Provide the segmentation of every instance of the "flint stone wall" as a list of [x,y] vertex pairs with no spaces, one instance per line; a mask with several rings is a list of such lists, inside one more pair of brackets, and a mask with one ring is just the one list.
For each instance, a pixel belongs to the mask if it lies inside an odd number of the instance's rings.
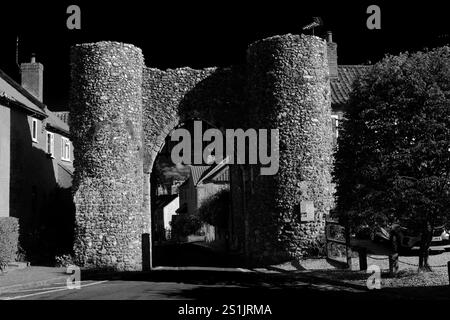
[[150,218],[148,212],[143,212],[143,197],[142,100],[142,71],[144,63],[141,50],[131,45],[112,42],[98,42],[100,43],[76,45],[72,50],[72,69],[71,108],[70,123],[74,147],[74,201],[76,208],[76,241],[74,248],[77,263],[85,267],[102,268],[111,268],[119,270],[140,270],[142,261],[141,254],[141,236],[145,229],[145,220]]
[[[286,259],[297,258],[305,255],[323,233],[324,225],[324,217],[332,205],[331,170],[333,162],[332,157],[331,111],[329,77],[326,43],[318,37],[291,35],[272,37],[255,43],[248,48],[248,103],[250,107],[250,118],[255,119],[254,124],[257,128],[279,128],[279,149],[280,157],[278,174],[271,176],[256,176],[253,182],[253,194],[248,200],[250,234],[248,235],[251,260],[257,263],[275,262]],[[303,200],[313,201],[315,209],[315,222],[301,222],[299,203]]]
[[231,68],[207,68],[200,70],[188,68],[171,69],[164,71],[152,68],[144,68],[144,75],[143,92],[144,141],[146,148],[144,171],[151,171],[156,156],[163,146],[166,138],[172,130],[187,120],[198,119],[205,121],[219,129],[228,128],[240,128],[246,126],[245,119],[242,115],[245,101],[244,88],[245,80],[242,68],[235,67]]
[[[78,45],[72,51],[72,91],[70,123],[73,134],[75,154],[74,200],[76,206],[77,240],[74,248],[78,264],[88,267],[133,270],[141,268],[141,233],[150,231],[148,180],[157,153],[161,150],[165,139],[175,127],[189,119],[201,119],[220,129],[237,128],[249,128],[280,129],[280,170],[276,176],[260,176],[257,166],[231,166],[232,218],[230,222],[230,233],[233,247],[241,250],[252,262],[261,263],[301,256],[323,231],[323,216],[332,203],[330,168],[332,163],[331,152],[330,93],[325,42],[318,37],[286,35],[263,40],[248,47],[248,65],[223,69],[213,68],[198,70],[184,68],[164,71],[144,66],[141,51],[130,45],[108,42]],[[317,210],[315,223],[300,223],[296,207],[301,199],[313,200]],[[301,192],[300,181],[309,182],[306,193]]]

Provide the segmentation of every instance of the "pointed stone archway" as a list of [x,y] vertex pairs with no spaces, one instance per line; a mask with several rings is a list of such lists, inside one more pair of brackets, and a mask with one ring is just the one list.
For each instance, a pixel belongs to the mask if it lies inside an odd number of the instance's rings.
[[[91,268],[110,268],[118,270],[140,270],[142,266],[141,234],[150,232],[150,176],[155,158],[171,131],[181,123],[189,119],[201,119],[212,122],[218,128],[280,129],[280,169],[274,177],[255,174],[258,165],[231,168],[233,180],[232,195],[235,242],[249,258],[259,263],[301,255],[303,248],[322,231],[322,217],[329,208],[332,198],[330,169],[332,163],[331,152],[330,95],[326,43],[318,37],[286,35],[269,38],[253,44],[248,49],[248,61],[246,66],[227,68],[209,68],[198,70],[187,68],[163,70],[145,67],[141,50],[131,45],[113,42],[103,42],[77,45],[72,48],[71,125],[75,153],[74,198],[76,209],[76,242],[74,246],[77,264]],[[300,221],[297,208],[298,201],[303,199],[313,201],[317,209],[315,221],[305,224]],[[307,192],[302,192],[301,181],[310,182]]]

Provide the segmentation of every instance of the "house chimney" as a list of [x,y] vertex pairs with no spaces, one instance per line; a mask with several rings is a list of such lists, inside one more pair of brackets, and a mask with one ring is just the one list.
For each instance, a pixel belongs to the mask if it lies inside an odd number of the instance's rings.
[[328,30],[327,35],[327,52],[329,68],[330,79],[336,79],[338,78],[338,74],[337,53],[337,44],[333,42],[332,36],[332,32]]
[[21,84],[23,88],[24,88],[41,102],[43,101],[43,72],[44,68],[41,63],[36,62],[35,54],[32,54],[30,63],[21,63]]

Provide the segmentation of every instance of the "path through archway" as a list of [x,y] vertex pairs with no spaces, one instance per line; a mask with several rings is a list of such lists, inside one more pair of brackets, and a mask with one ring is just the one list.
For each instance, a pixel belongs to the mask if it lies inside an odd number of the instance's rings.
[[[194,145],[192,140],[190,152],[191,156],[190,164],[182,163],[174,163],[171,155],[172,151],[180,142],[171,140],[171,133],[166,138],[163,146],[154,161],[150,180],[152,249],[152,262],[154,267],[162,266],[179,267],[191,266],[208,267],[232,267],[241,266],[242,261],[230,253],[230,236],[229,221],[232,217],[230,210],[231,206],[229,164],[225,161],[218,161],[221,156],[211,149],[209,156],[203,158],[201,163],[196,163]],[[212,124],[205,121],[191,119],[177,126],[174,130],[187,130],[194,137],[195,126],[201,125],[201,136],[209,129],[215,128]],[[207,152],[210,141],[202,141],[201,150]]]

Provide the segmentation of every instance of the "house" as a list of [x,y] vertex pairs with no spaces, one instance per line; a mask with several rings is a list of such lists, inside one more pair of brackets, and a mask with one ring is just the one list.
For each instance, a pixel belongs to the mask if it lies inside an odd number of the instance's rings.
[[179,198],[177,194],[170,195],[162,195],[158,196],[155,202],[156,209],[154,215],[154,240],[158,241],[171,240],[171,225],[172,217],[177,214],[176,211],[179,207]]
[[353,83],[355,79],[367,73],[371,66],[369,65],[338,65],[337,47],[337,43],[333,42],[332,33],[328,31],[327,40],[327,51],[329,68],[331,95],[332,119],[333,141],[335,145],[339,134],[339,124],[345,113],[345,106],[351,92]]
[[[208,198],[222,190],[229,189],[230,184],[229,175],[228,157],[218,164],[208,165],[190,166],[190,177],[179,187],[180,205],[180,209],[178,212],[181,214],[195,214],[201,206]],[[217,230],[212,226],[205,223],[202,229],[205,234],[206,240],[208,242],[213,242],[216,238]]]
[[[72,184],[73,164],[73,148],[70,138],[69,126],[47,107],[43,102],[43,65],[33,57],[30,62],[21,64],[21,85],[0,70],[0,217],[17,217],[21,226],[21,242],[24,247],[28,243],[38,246],[35,238],[31,238],[44,229],[63,221],[69,223],[70,217],[64,216],[69,214],[71,203],[70,188]],[[71,232],[60,223],[59,229],[56,233]],[[51,217],[50,213],[60,211],[57,218]],[[30,239],[23,238],[30,234]],[[69,246],[69,241],[65,244]],[[60,243],[61,247],[65,245]]]
[[169,195],[178,194],[178,187],[185,181],[181,180],[174,179],[174,180],[165,183],[161,183],[157,184],[156,189],[156,196],[163,195]]

